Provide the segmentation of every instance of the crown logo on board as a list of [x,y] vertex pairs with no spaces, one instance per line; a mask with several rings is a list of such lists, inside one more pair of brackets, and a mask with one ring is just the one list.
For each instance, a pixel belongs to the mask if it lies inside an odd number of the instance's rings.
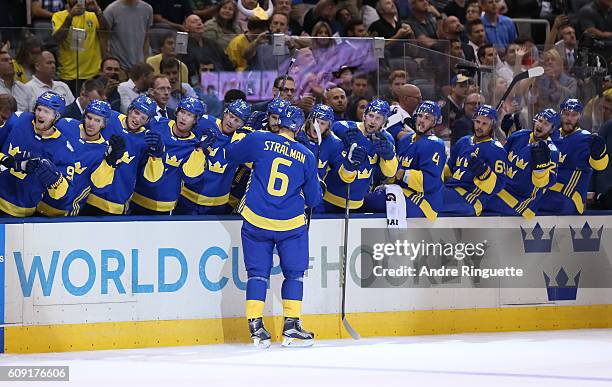
[[545,272],[543,272],[545,282],[549,301],[560,301],[577,300],[577,293],[581,271],[580,271],[573,277],[573,284],[569,284],[569,278],[564,268],[561,267],[554,279],[556,285],[553,284],[550,276]]
[[581,239],[576,237],[577,233],[575,229],[570,226],[570,230],[572,239],[573,248],[574,252],[598,252],[600,248],[600,244],[603,231],[603,224],[596,233],[594,231],[586,221],[580,232]]
[[521,231],[524,248],[525,253],[550,253],[552,249],[552,244],[555,228],[554,226],[548,233],[548,238],[544,238],[544,231],[537,222],[531,233],[530,233],[521,227]]

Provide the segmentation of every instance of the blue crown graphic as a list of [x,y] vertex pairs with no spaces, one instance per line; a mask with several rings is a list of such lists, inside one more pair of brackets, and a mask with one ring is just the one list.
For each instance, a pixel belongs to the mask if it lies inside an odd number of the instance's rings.
[[547,253],[551,252],[552,248],[552,244],[555,228],[556,226],[552,228],[549,232],[549,239],[543,239],[544,231],[537,222],[534,228],[531,233],[532,239],[527,239],[528,233],[521,225],[521,231],[525,253]]
[[551,278],[544,272],[543,272],[549,301],[561,301],[576,300],[580,276],[581,272],[579,271],[574,277],[574,285],[568,285],[569,278],[563,267],[561,267],[555,278],[556,286],[551,286]]
[[592,239],[591,237],[594,233],[589,224],[586,221],[580,232],[581,238],[576,238],[577,232],[570,225],[570,229],[571,235],[574,252],[598,252],[600,248],[601,237],[603,232],[603,224],[599,229],[594,237]]

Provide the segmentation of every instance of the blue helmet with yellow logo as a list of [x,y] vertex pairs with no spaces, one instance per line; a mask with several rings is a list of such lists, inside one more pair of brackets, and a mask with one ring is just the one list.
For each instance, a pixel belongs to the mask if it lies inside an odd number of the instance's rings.
[[155,101],[151,98],[145,95],[140,95],[134,99],[129,105],[128,110],[136,109],[148,116],[150,119],[156,116],[157,112],[157,105]]
[[323,104],[316,104],[312,110],[311,114],[313,118],[316,118],[331,122],[332,123],[334,120],[334,115],[333,110],[330,106]]
[[268,104],[267,109],[267,113],[270,114],[275,114],[279,115],[286,108],[291,104],[286,100],[278,98],[275,98]]
[[40,105],[40,106],[44,106],[49,108],[55,111],[57,116],[61,116],[65,109],[65,100],[63,96],[54,91],[46,91],[38,97],[36,101],[35,108]]
[[243,122],[247,121],[251,113],[251,106],[245,101],[241,99],[237,99],[228,104],[227,109],[226,107],[226,112],[230,112],[240,118]]
[[88,103],[85,109],[85,113],[90,113],[102,117],[107,121],[111,118],[112,110],[111,106],[108,102],[96,99],[94,99]]
[[366,114],[370,112],[378,113],[378,114],[382,115],[385,119],[389,117],[390,111],[390,107],[389,103],[384,100],[380,99],[373,99],[373,100],[369,102],[366,108],[364,113]]
[[305,119],[304,113],[300,108],[293,106],[289,106],[281,112],[279,119],[279,125],[281,128],[285,128],[289,129],[294,132],[298,132],[302,127],[304,123]]
[[561,103],[560,107],[560,111],[568,110],[569,111],[574,111],[580,113],[584,112],[583,111],[583,106],[581,102],[578,99],[574,98],[569,98],[567,99]]
[[195,115],[197,119],[201,118],[203,114],[205,114],[206,110],[206,106],[199,99],[192,97],[187,96],[181,99],[177,108],[177,112],[182,109],[186,111]]

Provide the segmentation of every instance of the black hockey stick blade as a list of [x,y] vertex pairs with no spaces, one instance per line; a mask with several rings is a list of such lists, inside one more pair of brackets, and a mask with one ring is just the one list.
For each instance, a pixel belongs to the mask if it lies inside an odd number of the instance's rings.
[[543,75],[544,71],[543,67],[538,66],[522,72],[516,75],[512,80],[506,91],[500,100],[496,107],[496,110],[499,110],[503,103],[514,87],[517,83],[525,79],[537,77]]

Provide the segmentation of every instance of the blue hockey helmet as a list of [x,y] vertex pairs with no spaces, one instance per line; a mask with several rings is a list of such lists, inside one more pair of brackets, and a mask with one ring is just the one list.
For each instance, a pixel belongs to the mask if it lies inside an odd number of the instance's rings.
[[247,121],[251,113],[251,107],[248,103],[241,99],[238,99],[231,102],[226,108],[226,112],[230,112],[240,118],[243,122]]
[[202,116],[206,111],[206,105],[196,98],[187,96],[181,99],[177,108],[177,112],[182,109],[186,111],[195,115],[196,116],[196,120],[202,117]]
[[250,116],[245,125],[249,127],[255,131],[263,129],[265,125],[267,117],[267,113],[265,112],[257,111],[253,111]]
[[329,123],[331,124],[334,120],[334,115],[333,110],[330,106],[323,104],[318,104],[313,107],[313,108],[311,112],[312,117],[320,119],[331,122]]
[[583,111],[583,106],[581,102],[578,99],[574,98],[569,98],[567,99],[561,103],[560,107],[560,111],[568,110],[569,111],[574,111],[580,113],[584,112]]
[[542,118],[551,123],[552,124],[552,128],[553,130],[557,130],[560,126],[560,115],[554,109],[550,108],[546,108],[534,116],[534,121],[539,119]]
[[373,100],[369,102],[366,108],[364,113],[366,114],[370,112],[374,112],[379,114],[381,115],[386,119],[387,119],[390,113],[390,108],[389,103],[381,99],[373,99]]
[[150,119],[156,116],[157,112],[157,105],[155,101],[149,97],[145,95],[140,95],[134,99],[129,105],[128,110],[136,109],[148,116]]
[[430,114],[435,117],[435,122],[438,124],[442,117],[441,107],[435,102],[430,100],[425,100],[420,103],[415,110],[415,115],[418,115],[420,113],[425,113]]
[[47,107],[55,111],[57,116],[61,116],[63,114],[65,107],[65,100],[63,96],[54,91],[45,91],[38,97],[36,101],[35,108],[39,105]]
[[90,113],[102,117],[107,121],[111,118],[111,114],[112,110],[111,106],[108,102],[96,99],[89,102],[85,109],[85,113]]
[[279,98],[275,98],[268,104],[267,109],[267,113],[270,114],[275,114],[279,115],[286,108],[291,104],[287,101]]
[[279,122],[279,127],[289,129],[294,132],[298,132],[304,124],[305,118],[303,111],[299,108],[294,106],[289,106],[281,112]]
[[492,120],[493,126],[497,120],[497,113],[496,109],[489,105],[480,105],[476,110],[474,114],[474,118],[478,117],[476,116],[481,116],[486,117]]

